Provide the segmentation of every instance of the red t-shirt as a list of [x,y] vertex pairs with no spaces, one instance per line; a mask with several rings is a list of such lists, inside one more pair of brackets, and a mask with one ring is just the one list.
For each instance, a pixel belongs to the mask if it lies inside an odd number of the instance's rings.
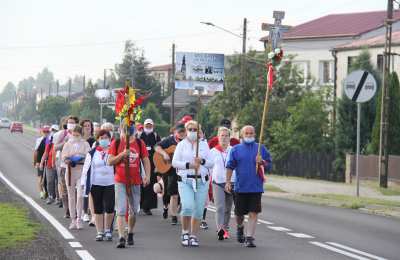
[[[130,142],[130,148],[131,154],[129,160],[130,167],[129,168],[129,184],[140,185],[142,182],[140,172],[140,164],[139,155],[140,153],[140,158],[144,158],[149,156],[146,147],[145,143],[139,139],[141,143],[141,150],[139,154],[139,147],[136,139]],[[126,183],[125,166],[125,159],[119,163],[115,166],[116,170],[115,175],[115,182],[120,183]],[[117,151],[116,146],[116,140],[112,141],[108,153],[111,155],[117,156],[117,155],[125,150],[125,140],[121,138],[119,146]]]
[[46,167],[50,169],[54,168],[55,167],[54,160],[55,155],[54,152],[54,144],[52,143],[47,143],[45,147],[45,153],[47,156],[47,160]]
[[[218,136],[216,136],[214,137],[208,141],[209,148],[211,149],[218,145],[219,141],[218,140]],[[238,144],[240,144],[240,141],[237,139],[232,137],[230,140],[230,146],[232,146],[232,147]]]

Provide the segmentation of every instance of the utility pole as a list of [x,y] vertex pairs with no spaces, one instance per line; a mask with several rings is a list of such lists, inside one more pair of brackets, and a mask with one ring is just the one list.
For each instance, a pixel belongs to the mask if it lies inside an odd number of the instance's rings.
[[106,89],[106,69],[104,69],[104,74],[103,85],[103,89]]
[[[246,49],[247,31],[247,20],[248,19],[244,18],[243,23],[242,43],[242,50],[241,69],[241,87],[242,91],[243,91],[245,87],[246,71]],[[239,105],[240,103],[240,95],[239,98]]]
[[52,84],[50,83],[49,82],[48,95],[48,96],[52,96],[51,95],[52,88],[51,90],[52,87]]
[[85,91],[86,85],[85,75],[83,75],[83,93]]
[[171,113],[170,117],[171,123],[171,127],[173,127],[175,123],[175,45],[173,42],[172,47],[172,65],[171,88]]
[[393,0],[388,0],[387,11],[387,18],[385,22],[386,30],[385,40],[384,61],[384,69],[382,83],[381,115],[380,130],[379,160],[379,173],[380,187],[387,188],[388,184],[388,165],[389,161],[388,146],[389,108],[389,100],[390,102],[388,80],[390,69],[391,48],[392,40],[392,34],[393,12]]
[[57,80],[56,83],[56,96],[60,95],[59,94],[59,80]]
[[68,89],[68,94],[67,101],[70,102],[71,96],[71,92],[72,82],[71,78],[69,78]]

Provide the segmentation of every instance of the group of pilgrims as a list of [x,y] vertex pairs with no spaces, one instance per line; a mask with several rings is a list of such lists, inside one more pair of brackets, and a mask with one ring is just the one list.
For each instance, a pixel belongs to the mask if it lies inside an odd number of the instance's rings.
[[[110,123],[99,124],[88,120],[80,120],[73,115],[61,119],[59,125],[45,125],[40,128],[41,137],[37,138],[33,156],[33,164],[38,176],[37,186],[40,198],[47,204],[53,204],[63,209],[64,217],[71,220],[69,230],[82,230],[86,225],[95,227],[95,241],[115,241],[117,249],[134,245],[135,224],[138,216],[147,216],[159,211],[157,205],[162,200],[161,216],[165,219],[169,219],[172,226],[181,225],[181,233],[176,235],[179,242],[183,247],[200,247],[198,233],[209,228],[206,220],[207,208],[212,204],[215,208],[216,240],[231,239],[231,232],[235,232],[235,239],[247,247],[256,247],[255,234],[258,215],[262,209],[261,201],[264,190],[264,172],[271,170],[272,162],[270,153],[264,146],[257,143],[255,128],[248,124],[240,130],[240,139],[232,137],[231,122],[224,118],[217,127],[217,135],[207,140],[200,124],[188,116],[183,117],[170,131],[170,135],[163,138],[155,131],[156,126],[152,119],[146,119],[143,124],[137,124],[127,127],[123,124],[116,126]],[[234,207],[235,231],[231,226],[231,213]],[[244,216],[249,215],[245,228]]]

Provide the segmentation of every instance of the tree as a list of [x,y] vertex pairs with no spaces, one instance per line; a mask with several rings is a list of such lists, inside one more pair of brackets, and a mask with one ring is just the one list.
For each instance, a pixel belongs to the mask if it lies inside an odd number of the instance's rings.
[[122,88],[125,84],[125,81],[128,80],[134,79],[134,87],[135,87],[147,92],[152,92],[152,95],[144,103],[144,105],[149,102],[155,103],[159,107],[161,107],[162,102],[160,85],[149,73],[148,67],[149,63],[144,56],[143,51],[137,48],[130,40],[125,43],[124,55],[122,63],[116,64],[115,69],[118,76],[117,85]]
[[291,152],[320,152],[330,150],[333,144],[329,126],[328,113],[325,108],[325,104],[321,96],[321,93],[308,93],[295,105],[288,108],[289,117],[285,120],[281,121],[278,120],[274,121],[270,130],[271,138],[270,147],[275,159],[281,159]]
[[16,93],[16,89],[15,85],[11,82],[8,82],[4,88],[0,95],[0,102],[12,101],[15,97]]
[[[259,54],[254,51],[250,51],[247,56],[245,85],[244,90],[241,86],[240,82],[240,58],[237,56],[229,57],[227,62],[228,66],[225,73],[225,87],[224,91],[219,93],[213,98],[208,106],[209,114],[213,124],[217,124],[224,117],[238,120],[240,126],[247,124],[255,125],[258,134],[261,126],[261,120],[266,88],[266,73],[265,62],[266,58],[264,54]],[[277,79],[271,94],[270,105],[270,110],[268,116],[268,124],[264,132],[265,140],[268,140],[269,136],[268,130],[274,120],[284,120],[289,117],[288,107],[292,106],[299,102],[302,96],[309,91],[310,83],[307,76],[300,73],[297,67],[292,64],[293,57],[287,57],[287,60],[283,62],[277,70]]]
[[[398,77],[396,72],[394,72],[389,75],[388,82],[388,89],[390,98],[389,105],[389,112],[388,110],[389,118],[388,141],[388,154],[393,155],[400,155],[400,95],[400,86]],[[375,119],[374,125],[372,133],[372,139],[370,144],[368,147],[368,152],[374,154],[378,154],[379,152],[380,133],[381,117],[381,107],[382,87],[379,92],[378,99],[376,114]]]
[[47,69],[49,68],[44,68],[41,72],[37,74],[35,84],[36,82],[36,87],[38,91],[48,92],[50,87],[52,92],[55,92],[54,85],[54,76],[52,72]]
[[70,104],[66,102],[65,98],[58,96],[50,96],[40,102],[38,106],[38,114],[39,112],[41,122],[50,124],[59,122],[60,118],[68,114],[70,108]]

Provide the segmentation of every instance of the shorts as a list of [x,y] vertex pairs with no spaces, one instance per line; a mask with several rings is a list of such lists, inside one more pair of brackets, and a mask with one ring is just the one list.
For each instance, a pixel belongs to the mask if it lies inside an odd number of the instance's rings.
[[234,197],[235,213],[236,216],[241,216],[246,215],[250,212],[259,213],[262,211],[261,201],[262,193],[234,193]]
[[131,185],[131,197],[127,199],[126,189],[126,185],[123,183],[115,183],[115,201],[116,211],[118,216],[125,216],[125,215],[127,211],[127,204],[129,204],[129,215],[135,215],[139,212],[140,208],[141,189],[141,185]]
[[105,186],[93,185],[92,185],[90,193],[91,191],[94,207],[94,214],[100,214],[107,213],[109,214],[114,213],[115,199],[115,194],[114,185]]
[[43,177],[44,173],[44,170],[40,170],[38,167],[37,172],[37,177]]
[[168,196],[178,195],[178,176],[176,172],[170,172],[170,173],[166,175],[163,175],[164,186],[166,190],[165,191]]

